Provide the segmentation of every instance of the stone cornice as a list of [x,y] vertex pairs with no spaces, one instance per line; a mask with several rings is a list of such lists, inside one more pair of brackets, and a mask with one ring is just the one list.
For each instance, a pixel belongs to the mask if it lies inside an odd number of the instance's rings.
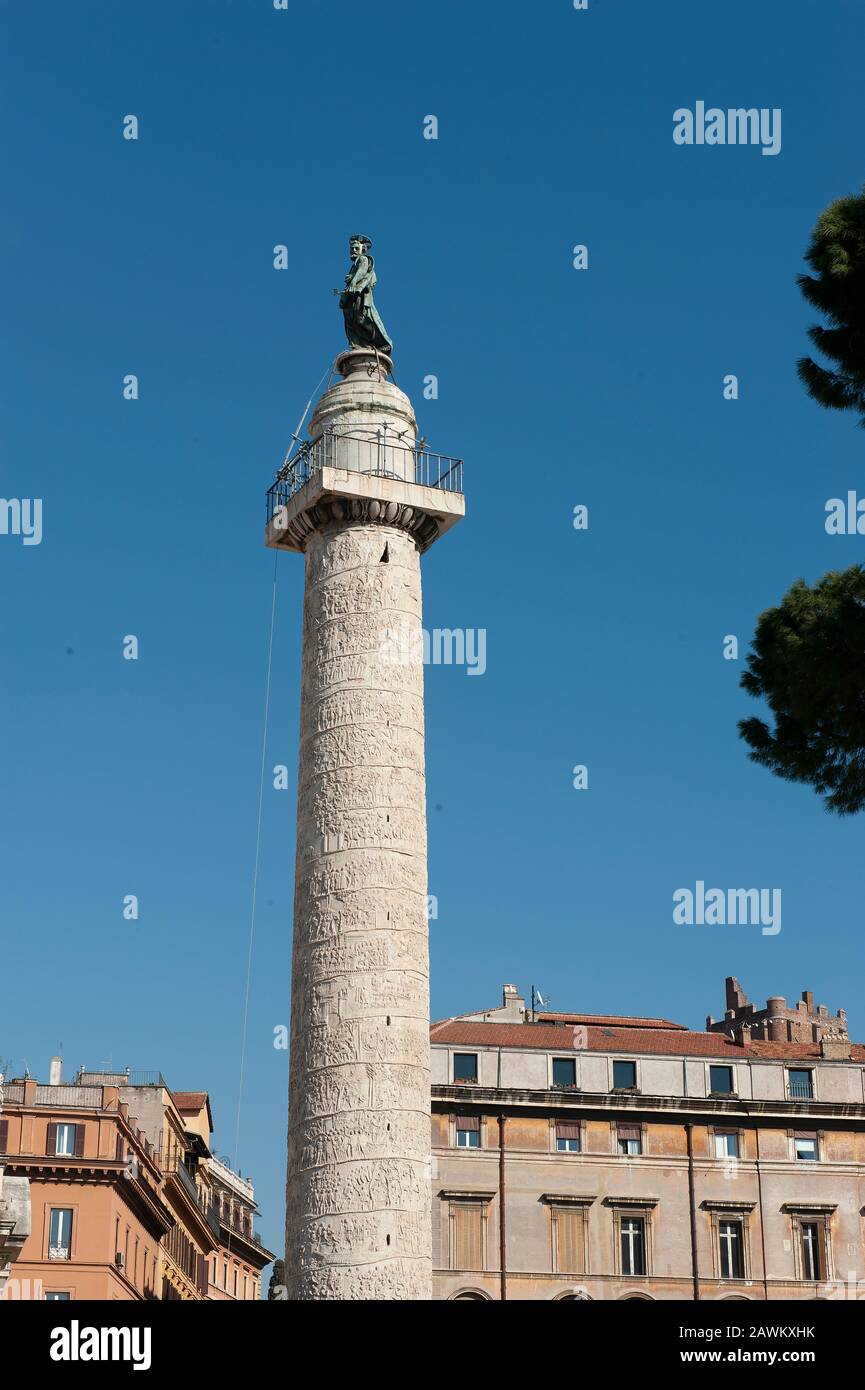
[[481,1109],[492,1107],[516,1114],[534,1110],[561,1118],[567,1114],[603,1116],[606,1111],[630,1117],[655,1115],[660,1113],[687,1114],[704,1118],[736,1118],[746,1120],[758,1117],[791,1121],[797,1129],[805,1126],[809,1120],[845,1119],[865,1125],[865,1104],[853,1102],[766,1100],[688,1096],[656,1096],[640,1094],[552,1090],[506,1089],[478,1086],[432,1085],[433,1109],[446,1110],[453,1104]]
[[462,494],[406,481],[325,466],[313,475],[285,506],[278,510],[266,526],[265,545],[302,552],[311,534],[352,525],[381,525],[395,527],[409,533],[422,553],[465,514],[465,503]]
[[220,1249],[240,1256],[260,1270],[276,1258],[274,1254],[256,1242],[253,1237],[244,1235],[220,1222],[220,1230],[219,1245]]
[[610,1207],[641,1208],[651,1209],[659,1204],[660,1199],[656,1197],[640,1196],[611,1196],[603,1197],[603,1205]]
[[719,1212],[748,1213],[755,1209],[756,1201],[721,1200],[705,1199],[699,1204],[703,1209],[712,1212]]
[[491,1202],[497,1195],[495,1191],[485,1190],[484,1191],[462,1188],[458,1189],[441,1189],[439,1195],[442,1199],[449,1200]]
[[596,1193],[587,1195],[542,1193],[540,1200],[550,1205],[587,1207],[593,1204],[597,1199]]
[[[599,1152],[583,1150],[576,1154],[508,1146],[506,1151],[509,1158],[556,1165],[560,1170],[563,1164],[576,1164],[583,1168],[595,1166],[635,1166],[645,1170],[687,1170],[689,1162],[686,1154],[652,1154],[626,1155],[616,1152]],[[789,1158],[777,1159],[757,1159],[740,1158],[735,1160],[737,1172],[742,1175],[759,1171],[768,1174],[801,1174],[804,1166],[802,1161]],[[438,1158],[475,1163],[498,1160],[499,1148],[479,1149],[465,1149],[454,1146],[434,1146],[432,1152]],[[817,1163],[808,1164],[808,1168],[818,1168],[822,1176],[855,1177],[865,1180],[865,1162],[851,1160],[846,1162],[821,1160]],[[696,1156],[693,1161],[695,1172],[704,1177],[722,1173],[731,1160],[726,1157]]]
[[829,1215],[837,1210],[837,1203],[815,1203],[800,1201],[791,1201],[782,1204],[782,1210],[790,1214],[807,1215]]

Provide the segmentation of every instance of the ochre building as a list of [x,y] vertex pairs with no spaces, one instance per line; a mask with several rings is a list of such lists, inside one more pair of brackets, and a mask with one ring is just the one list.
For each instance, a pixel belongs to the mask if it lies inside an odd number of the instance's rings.
[[63,1084],[59,1058],[54,1058],[47,1086],[27,1077],[4,1083],[0,1116],[0,1154],[4,1191],[26,1187],[27,1222],[20,1220],[25,1205],[19,1192],[18,1208],[22,1236],[6,1266],[0,1296],[8,1300],[253,1300],[260,1297],[261,1270],[274,1259],[252,1227],[257,1210],[253,1186],[214,1155],[211,1148],[212,1119],[207,1092],[172,1092],[160,1073],[115,1073],[79,1071],[72,1084]]
[[502,1006],[436,1023],[431,1027],[433,1138],[432,1183],[434,1295],[436,1299],[698,1299],[774,1300],[865,1297],[865,1047],[849,1042],[843,1010],[833,1017],[806,992],[794,1010],[777,996],[758,1012],[730,978],[726,1019],[699,1032],[665,1019],[531,1012],[513,985],[505,985]]

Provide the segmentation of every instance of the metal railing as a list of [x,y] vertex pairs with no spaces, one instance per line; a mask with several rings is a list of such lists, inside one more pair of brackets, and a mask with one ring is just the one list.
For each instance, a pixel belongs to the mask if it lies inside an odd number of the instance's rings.
[[152,1070],[95,1071],[81,1068],[76,1078],[77,1084],[144,1087],[161,1087],[167,1090],[167,1083],[159,1070]]
[[218,1240],[221,1234],[221,1225],[219,1211],[217,1205],[212,1202],[209,1203],[205,1213],[208,1225]]
[[788,1098],[813,1099],[813,1087],[810,1080],[792,1080],[788,1081]]
[[177,1158],[173,1164],[169,1164],[162,1170],[168,1174],[177,1176],[181,1184],[188,1195],[195,1203],[204,1216],[211,1230],[218,1239],[220,1235],[220,1217],[217,1205],[214,1201],[205,1202],[189,1169],[181,1158]]
[[463,460],[431,452],[423,446],[410,447],[400,442],[399,437],[383,428],[364,435],[325,433],[314,441],[307,441],[287,457],[267,495],[267,521],[305,485],[314,474],[327,467],[406,482],[459,494],[463,491]]

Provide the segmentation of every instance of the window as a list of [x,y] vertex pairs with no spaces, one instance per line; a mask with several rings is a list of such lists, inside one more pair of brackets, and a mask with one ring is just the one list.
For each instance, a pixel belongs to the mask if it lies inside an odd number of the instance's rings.
[[617,1130],[618,1153],[626,1155],[640,1155],[642,1151],[642,1132],[640,1126],[619,1124]]
[[794,1135],[794,1150],[796,1159],[806,1161],[818,1161],[818,1140],[816,1132],[796,1131]]
[[47,1127],[47,1136],[46,1153],[50,1155],[69,1156],[82,1156],[84,1151],[85,1126],[66,1123],[50,1122]]
[[621,1259],[622,1275],[642,1275],[646,1274],[645,1251],[645,1223],[642,1217],[623,1217],[620,1225]]
[[52,1209],[50,1213],[49,1230],[49,1259],[55,1260],[71,1258],[72,1210],[68,1209]]
[[733,1067],[723,1065],[710,1065],[710,1091],[714,1094],[734,1094]]
[[740,1157],[739,1135],[736,1131],[716,1131],[714,1133],[714,1140],[715,1158],[736,1158]]
[[457,1083],[477,1083],[477,1054],[467,1054],[455,1053],[453,1060],[453,1080]]
[[811,1069],[801,1069],[789,1068],[788,1073],[788,1087],[790,1098],[813,1098],[813,1075]]
[[561,1152],[569,1152],[576,1153],[580,1152],[580,1128],[579,1123],[559,1121],[556,1124],[556,1151]]
[[483,1269],[483,1208],[481,1204],[458,1201],[451,1204],[451,1231],[452,1243],[451,1248],[452,1268],[479,1271]]
[[584,1216],[582,1211],[554,1207],[552,1213],[554,1232],[554,1269],[557,1274],[580,1274],[584,1272],[585,1261]]
[[480,1136],[480,1121],[478,1116],[457,1116],[456,1121],[456,1135],[457,1147],[478,1148]]
[[233,1272],[233,1295],[235,1299],[237,1298],[238,1282],[238,1269],[235,1264]]
[[613,1089],[636,1089],[636,1062],[630,1061],[615,1060],[613,1064]]
[[743,1245],[742,1224],[737,1220],[721,1220],[719,1224],[720,1269],[721,1279],[739,1279],[744,1277]]
[[66,1301],[70,1300],[70,1293],[66,1291],[47,1291],[44,1296],[44,1301]]
[[554,1087],[562,1087],[573,1088],[576,1084],[576,1061],[572,1058],[554,1058],[552,1064],[552,1078]]
[[63,1123],[56,1126],[56,1138],[53,1152],[57,1155],[75,1156],[76,1125]]
[[223,1290],[227,1292],[228,1282],[228,1261],[224,1259],[223,1266]]
[[800,1234],[803,1278],[807,1280],[818,1281],[822,1278],[821,1234],[820,1223],[807,1221],[803,1221],[800,1226]]
[[218,1264],[217,1257],[213,1256],[212,1273],[212,1281],[214,1285],[218,1285]]

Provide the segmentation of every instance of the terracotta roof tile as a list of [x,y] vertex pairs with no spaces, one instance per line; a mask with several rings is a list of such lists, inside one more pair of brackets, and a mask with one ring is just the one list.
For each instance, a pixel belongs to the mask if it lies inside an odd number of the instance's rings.
[[522,1047],[541,1049],[573,1047],[574,1029],[570,1027],[541,1024],[511,1024],[483,1023],[454,1020],[447,1020],[431,1026],[430,1034],[432,1042],[453,1042],[464,1044]]
[[203,1108],[208,1100],[208,1094],[204,1092],[172,1092],[172,1098],[176,1107],[181,1113],[194,1112]]
[[637,1016],[623,1016],[597,1015],[585,1013],[564,1013],[543,1011],[539,1016],[542,1020],[576,1024],[590,1024],[665,1030],[675,1030],[688,1031],[686,1025],[659,1018],[645,1018]]
[[[820,1059],[820,1048],[818,1043],[789,1043],[754,1040],[747,1050],[760,1056],[771,1058],[795,1056],[804,1060],[809,1059]],[[858,1061],[865,1061],[865,1045],[853,1043],[851,1047],[851,1060]]]
[[[604,1026],[589,1025],[585,1029],[586,1042],[585,1050],[675,1056],[740,1057],[752,1056],[769,1059],[807,1060],[820,1058],[820,1045],[813,1043],[752,1042],[747,1048],[720,1032],[696,1032],[676,1028]],[[494,1046],[547,1050],[574,1050],[574,1027],[563,1024],[497,1024],[448,1020],[431,1026],[431,1042],[470,1046]],[[865,1045],[853,1044],[852,1060],[865,1061]]]

